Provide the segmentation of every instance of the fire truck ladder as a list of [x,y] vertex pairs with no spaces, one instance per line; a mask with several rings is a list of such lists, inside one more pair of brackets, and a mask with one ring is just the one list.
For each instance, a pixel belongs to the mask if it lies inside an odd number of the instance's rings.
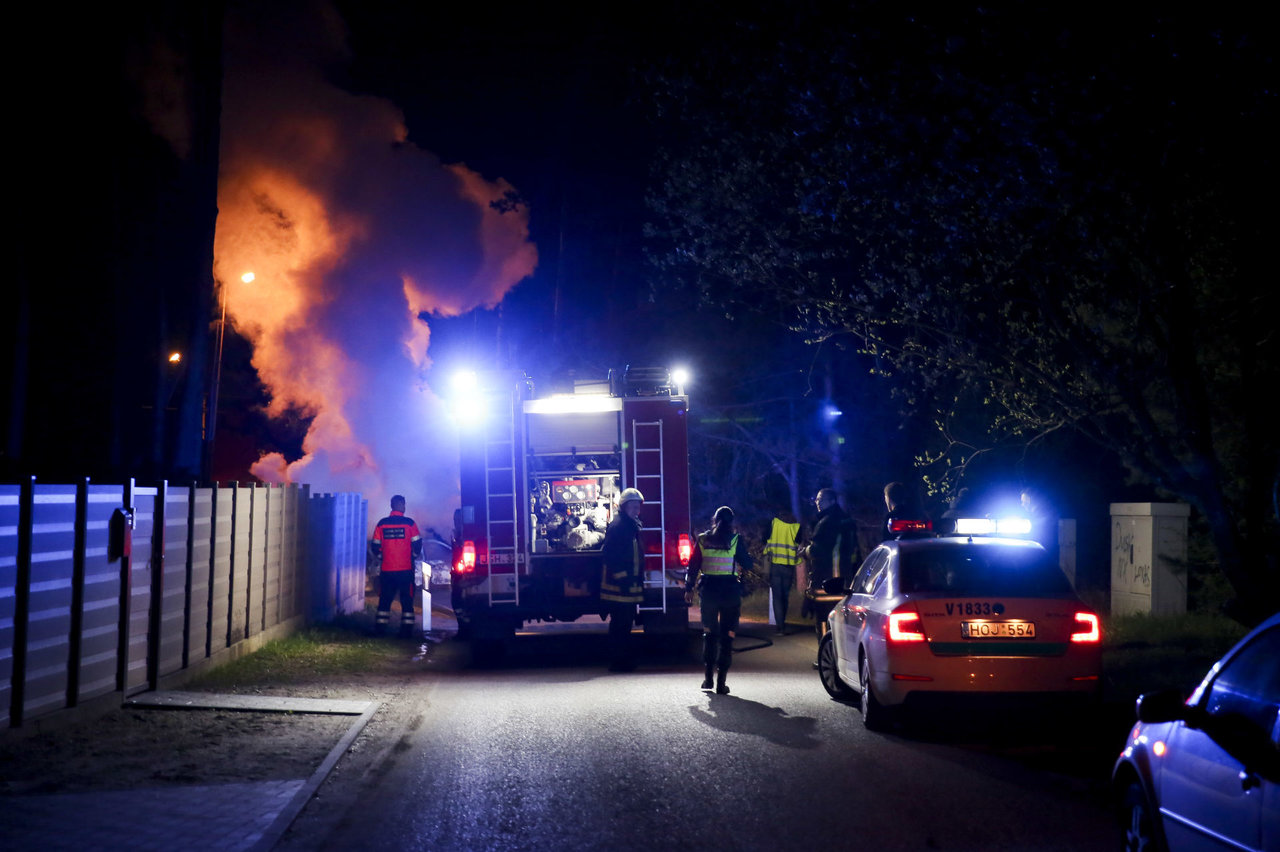
[[485,442],[486,539],[488,554],[488,584],[489,604],[519,604],[519,584],[517,554],[517,520],[520,516],[517,505],[515,427],[515,397],[508,397],[509,409],[502,418],[494,418],[502,423],[501,427],[494,425]]
[[657,586],[662,590],[662,603],[658,606],[639,605],[639,610],[667,611],[668,586],[666,579],[666,541],[663,484],[664,459],[663,454],[663,425],[661,421],[649,422],[633,421],[631,440],[634,483],[644,496],[646,507],[656,505],[658,509],[658,527],[642,526],[642,534],[657,532],[659,544],[657,553],[645,552],[644,587],[649,588]]

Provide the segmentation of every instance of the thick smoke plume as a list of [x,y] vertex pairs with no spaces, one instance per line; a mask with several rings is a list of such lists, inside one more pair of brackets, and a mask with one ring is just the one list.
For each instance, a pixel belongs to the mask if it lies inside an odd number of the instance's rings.
[[343,26],[331,9],[272,2],[228,10],[215,274],[224,293],[229,321],[254,345],[253,364],[272,397],[268,413],[279,414],[292,406],[314,414],[301,459],[289,463],[277,453],[263,456],[251,471],[266,482],[310,482],[313,491],[359,491],[369,499],[372,518],[384,515],[389,495],[403,492],[420,524],[447,525],[459,491],[453,423],[422,381],[430,333],[419,312],[451,315],[496,303],[537,264],[524,208],[493,204],[513,190],[504,180],[488,180],[460,164],[447,164],[407,140],[401,111],[385,99],[352,94],[330,83],[324,75],[347,59]]

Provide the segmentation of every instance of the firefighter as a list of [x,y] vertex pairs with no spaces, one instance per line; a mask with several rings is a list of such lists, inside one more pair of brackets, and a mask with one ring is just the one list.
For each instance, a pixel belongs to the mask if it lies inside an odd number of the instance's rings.
[[790,593],[795,584],[800,547],[804,537],[801,525],[790,511],[784,508],[778,511],[765,527],[762,537],[765,541],[765,555],[769,562],[769,574],[773,608],[778,634],[785,635],[787,613]]
[[638,489],[626,488],[619,497],[619,513],[607,527],[602,548],[603,564],[600,597],[607,606],[609,614],[610,671],[629,671],[635,669],[635,653],[630,635],[635,619],[637,607],[643,600],[643,555],[639,540],[641,526],[639,515],[644,498]]
[[699,535],[690,563],[686,582],[685,601],[691,605],[695,586],[699,589],[704,643],[705,676],[700,688],[712,690],[712,675],[716,675],[715,692],[722,695],[730,693],[726,679],[732,660],[733,644],[740,617],[742,596],[741,573],[752,569],[752,560],[741,537],[734,532],[734,512],[729,506],[722,506],[714,513],[711,529]]
[[406,638],[411,635],[415,622],[413,600],[415,563],[422,558],[422,544],[420,532],[415,522],[404,514],[406,505],[404,496],[396,495],[390,499],[391,514],[378,521],[371,546],[375,555],[381,558],[380,592],[374,632],[381,636],[389,626],[391,601],[399,595],[402,615],[399,636]]

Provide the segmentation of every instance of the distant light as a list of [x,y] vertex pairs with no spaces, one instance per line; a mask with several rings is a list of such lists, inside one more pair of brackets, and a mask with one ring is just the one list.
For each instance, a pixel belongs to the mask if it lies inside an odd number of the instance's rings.
[[241,277],[242,282],[247,284],[252,282],[257,278],[253,272],[245,272]]
[[844,412],[832,405],[827,405],[824,409],[824,415],[827,419],[832,420],[836,419],[842,416]]
[[172,352],[168,357],[168,361],[175,364],[181,362],[182,357],[180,352]]

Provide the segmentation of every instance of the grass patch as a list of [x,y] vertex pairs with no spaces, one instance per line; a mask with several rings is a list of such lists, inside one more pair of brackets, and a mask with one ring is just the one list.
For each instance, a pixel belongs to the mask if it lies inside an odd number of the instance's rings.
[[1246,628],[1225,616],[1199,613],[1187,613],[1176,616],[1127,615],[1111,618],[1106,626],[1103,654],[1104,699],[1128,704],[1139,695],[1166,689],[1176,689],[1186,695],[1192,691],[1213,664],[1247,632]]
[[329,678],[338,678],[371,671],[403,659],[404,650],[386,639],[367,636],[363,625],[351,619],[341,619],[331,623],[309,627],[288,637],[271,641],[255,652],[213,670],[193,681],[191,685],[197,688],[227,688],[243,684],[287,684]]

